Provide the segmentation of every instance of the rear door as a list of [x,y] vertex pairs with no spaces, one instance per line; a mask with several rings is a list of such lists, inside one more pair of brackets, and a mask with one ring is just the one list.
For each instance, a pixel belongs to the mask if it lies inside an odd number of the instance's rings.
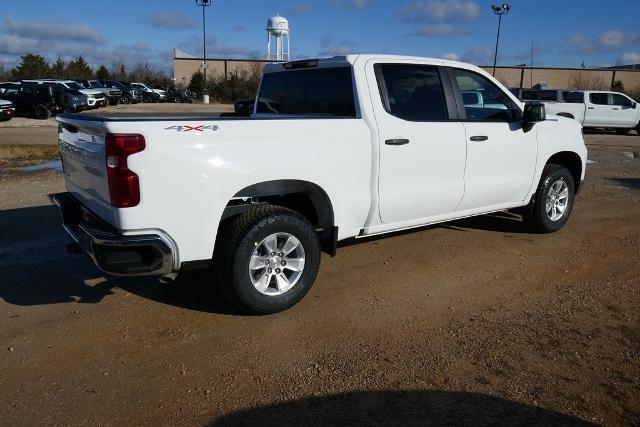
[[427,218],[454,212],[464,193],[464,184],[463,180],[466,150],[464,128],[456,118],[455,101],[440,67],[410,63],[375,64],[371,61],[367,67],[367,78],[372,99],[380,144],[379,175],[378,189],[379,193],[379,211],[382,222],[387,224]]
[[612,112],[611,106],[609,104],[609,97],[607,92],[589,92],[585,100],[586,104],[586,108],[584,126],[606,126],[610,124]]
[[613,93],[610,96],[610,101],[612,108],[612,112],[610,122],[613,125],[624,127],[632,128],[636,126],[638,122],[638,112],[636,103],[629,98],[621,94]]
[[[451,68],[450,73],[453,86],[464,106],[462,122],[465,130],[467,151],[464,178],[465,188],[464,197],[457,210],[462,211],[510,205],[516,205],[525,198],[532,185],[537,156],[537,141],[535,128],[523,129],[521,111],[518,105],[504,92],[485,76],[470,70]],[[483,105],[465,103],[464,93],[477,92],[482,95]]]

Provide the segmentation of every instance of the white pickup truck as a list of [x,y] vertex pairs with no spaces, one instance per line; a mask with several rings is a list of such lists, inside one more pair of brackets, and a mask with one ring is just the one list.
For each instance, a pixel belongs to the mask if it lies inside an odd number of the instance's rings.
[[[587,152],[578,122],[564,117],[546,117],[543,104],[523,104],[489,74],[470,64],[438,59],[377,55],[349,56],[266,65],[251,117],[223,117],[215,115],[147,115],[143,114],[59,115],[59,143],[68,192],[55,195],[65,227],[74,240],[69,249],[87,251],[102,271],[117,275],[158,275],[167,281],[186,268],[212,267],[225,294],[242,309],[255,313],[273,313],[293,306],[308,292],[317,275],[322,250],[333,256],[340,241],[412,228],[517,207],[534,231],[554,232],[566,224],[585,172]],[[462,93],[481,92],[484,104],[465,105]]]
[[564,102],[544,102],[547,113],[563,116],[575,119],[586,128],[608,128],[615,129],[618,133],[623,134],[635,129],[640,133],[640,109],[634,100],[622,93],[602,91],[569,91],[564,96]]

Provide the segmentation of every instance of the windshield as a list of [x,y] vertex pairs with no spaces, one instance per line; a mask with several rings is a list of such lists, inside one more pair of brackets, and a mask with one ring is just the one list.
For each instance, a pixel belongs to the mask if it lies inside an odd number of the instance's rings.
[[68,82],[70,83],[65,83],[68,88],[80,90],[87,89],[84,87],[76,82]]
[[93,88],[104,88],[104,87],[100,82],[95,80],[94,80],[89,81],[89,82]]

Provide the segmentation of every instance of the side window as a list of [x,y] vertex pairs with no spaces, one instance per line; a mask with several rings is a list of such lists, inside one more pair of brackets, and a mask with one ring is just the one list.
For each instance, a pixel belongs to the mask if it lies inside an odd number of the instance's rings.
[[590,93],[589,95],[589,99],[592,104],[601,105],[608,105],[608,94],[606,93]]
[[35,88],[32,86],[23,85],[22,88],[23,93],[27,95],[33,95],[35,92]]
[[445,120],[449,119],[444,91],[437,68],[435,67],[410,64],[378,64],[376,68],[380,92],[385,109],[393,116],[409,121],[434,121]]
[[582,92],[569,92],[565,95],[565,99],[564,102],[569,103],[584,103],[584,93]]
[[316,68],[267,73],[263,77],[258,98],[257,113],[304,115],[314,115],[334,117],[355,117],[356,113],[351,67],[332,67],[330,68]]
[[453,73],[457,84],[462,94],[467,120],[478,121],[489,121],[512,122],[521,120],[520,110],[514,105],[509,97],[489,80],[483,76],[466,70],[452,68]]
[[631,107],[632,105],[632,101],[626,97],[618,94],[612,94],[612,99],[613,103],[612,105],[618,106]]
[[527,100],[538,100],[537,91],[533,90],[523,90],[521,94],[521,95],[520,99]]

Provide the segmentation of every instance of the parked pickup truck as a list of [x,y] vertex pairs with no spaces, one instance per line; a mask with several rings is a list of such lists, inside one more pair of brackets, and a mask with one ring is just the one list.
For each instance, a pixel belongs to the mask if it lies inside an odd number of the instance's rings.
[[622,93],[601,91],[573,91],[565,94],[563,102],[545,103],[547,113],[573,118],[579,122],[586,128],[613,128],[619,133],[623,134],[635,129],[640,133],[640,109],[635,101]]
[[[523,104],[489,74],[470,64],[438,59],[377,55],[351,55],[340,57],[266,65],[251,117],[218,117],[214,115],[87,114],[59,116],[59,144],[68,192],[55,195],[65,227],[74,241],[69,249],[87,251],[101,270],[114,275],[158,275],[169,281],[181,270],[212,266],[223,292],[242,309],[255,313],[273,313],[295,305],[310,289],[319,268],[321,250],[334,256],[339,242],[503,210],[517,209],[534,231],[555,232],[567,222],[584,175],[587,152],[578,122],[564,117],[545,118],[544,104]],[[464,105],[462,93],[481,92],[485,105]]]

